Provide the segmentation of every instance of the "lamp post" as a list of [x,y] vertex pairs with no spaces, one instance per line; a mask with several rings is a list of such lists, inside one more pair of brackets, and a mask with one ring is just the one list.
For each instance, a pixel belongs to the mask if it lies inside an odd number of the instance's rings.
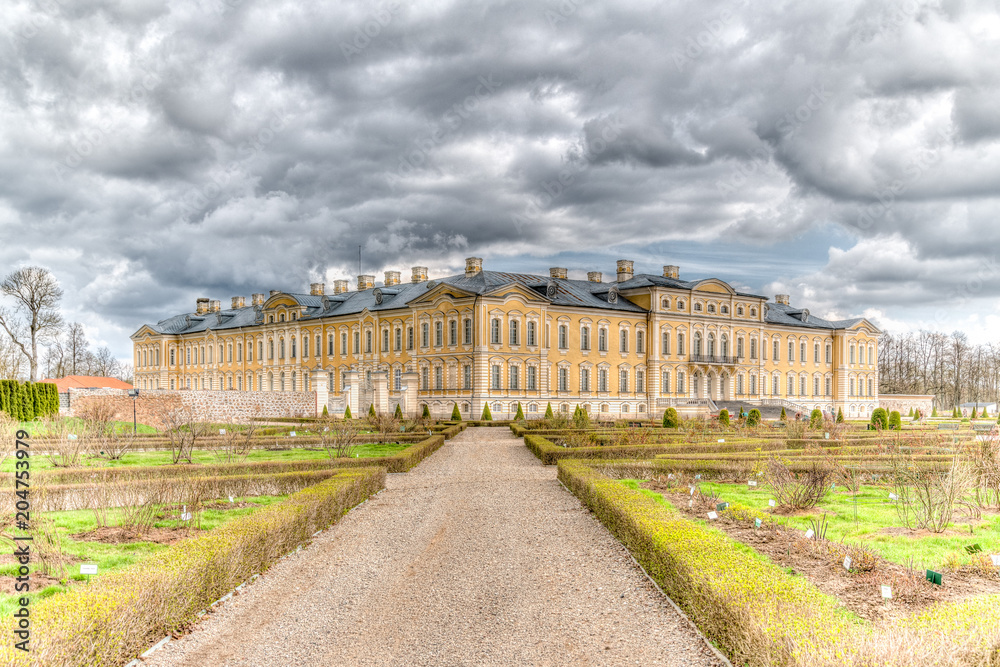
[[133,400],[133,434],[135,435],[137,430],[136,417],[136,400],[139,395],[139,389],[128,389],[128,394]]

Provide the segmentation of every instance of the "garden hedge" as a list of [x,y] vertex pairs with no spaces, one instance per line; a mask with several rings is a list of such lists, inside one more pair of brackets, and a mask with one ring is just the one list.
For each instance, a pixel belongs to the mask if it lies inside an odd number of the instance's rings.
[[[69,667],[125,664],[165,636],[181,630],[196,620],[199,611],[306,541],[313,533],[334,523],[350,509],[384,487],[385,471],[379,467],[338,471],[337,476],[303,490],[282,502],[235,519],[204,535],[184,541],[131,567],[101,576],[91,583],[31,604],[31,653],[15,650],[10,639],[0,644],[0,664]],[[12,621],[7,620],[5,637],[12,638]]]

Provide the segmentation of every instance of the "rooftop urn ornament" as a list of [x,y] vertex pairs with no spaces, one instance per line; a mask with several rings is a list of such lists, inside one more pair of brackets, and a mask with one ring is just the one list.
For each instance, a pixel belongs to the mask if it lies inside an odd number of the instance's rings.
[[381,288],[377,288],[373,290],[374,299],[377,305],[381,305],[383,301],[383,294]]
[[612,285],[609,290],[607,299],[609,304],[617,304],[619,296],[619,291],[617,287]]
[[557,290],[557,284],[554,280],[550,280],[547,284],[545,294],[547,299],[552,299],[556,296]]

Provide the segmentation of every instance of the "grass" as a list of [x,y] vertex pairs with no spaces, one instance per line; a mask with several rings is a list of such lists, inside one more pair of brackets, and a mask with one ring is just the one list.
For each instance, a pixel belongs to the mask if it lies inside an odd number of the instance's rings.
[[[884,533],[884,529],[898,528],[902,526],[886,488],[875,486],[862,486],[856,497],[845,488],[839,488],[829,494],[819,505],[819,509],[794,516],[773,515],[775,522],[804,531],[810,527],[810,519],[818,519],[825,512],[828,522],[827,539],[837,542],[842,540],[867,545],[881,553],[887,560],[904,565],[912,564],[921,569],[938,569],[946,564],[969,564],[972,558],[965,551],[964,546],[979,544],[985,554],[1000,554],[1000,514],[984,514],[982,522],[950,524],[947,532],[940,534],[922,533],[918,536]],[[762,511],[769,511],[768,501],[774,497],[766,487],[750,487],[744,484],[729,484],[700,481],[698,487],[702,492],[719,494],[722,501],[740,503]],[[637,480],[622,480],[629,488],[638,489],[641,482]],[[855,520],[855,499],[857,503],[857,520]],[[660,494],[653,494],[666,503]]]
[[[108,460],[101,457],[89,455],[81,457],[81,466],[107,467],[165,465],[171,464],[171,455],[169,451],[161,450],[126,454],[120,460]],[[255,449],[250,451],[246,458],[246,462],[323,460],[329,457],[324,450],[297,448],[284,450],[269,450]],[[409,447],[413,443],[369,443],[357,447],[352,451],[359,459],[386,456],[397,453]],[[213,450],[196,450],[192,456],[194,464],[216,464],[225,462]],[[36,456],[31,459],[31,471],[51,469],[54,467],[47,456]],[[10,457],[0,465],[0,472],[13,472],[16,459]]]
[[[84,581],[88,576],[79,574],[79,564],[83,562],[97,564],[100,575],[131,565],[153,554],[169,549],[170,545],[148,542],[113,544],[99,542],[77,541],[68,536],[93,530],[98,526],[93,512],[89,510],[71,511],[46,513],[46,518],[52,520],[56,530],[62,539],[63,553],[73,561],[66,567],[69,580]],[[256,506],[229,510],[204,509],[201,513],[198,528],[191,530],[191,537],[216,528],[237,517],[252,513],[258,509],[284,500],[288,496],[258,496],[233,500],[252,503]],[[22,594],[0,595],[0,615],[11,615],[16,607],[17,600]],[[66,591],[70,584],[67,580],[66,585],[53,585],[30,595],[32,602]],[[13,563],[0,566],[0,576],[16,576],[18,565]],[[179,521],[166,519],[156,522],[155,526],[161,528],[178,527]],[[109,510],[109,522],[114,526],[116,510]],[[35,559],[30,568],[33,573],[39,565]]]
[[[31,438],[49,433],[48,422],[42,421],[27,421],[19,423],[19,428],[28,432]],[[65,424],[70,432],[83,432],[84,428],[84,424],[83,420],[73,417],[65,417],[56,420],[56,423]],[[131,432],[133,429],[133,421],[114,421],[116,432]],[[159,432],[156,429],[150,426],[140,423],[136,425],[136,433],[145,434],[155,434]]]

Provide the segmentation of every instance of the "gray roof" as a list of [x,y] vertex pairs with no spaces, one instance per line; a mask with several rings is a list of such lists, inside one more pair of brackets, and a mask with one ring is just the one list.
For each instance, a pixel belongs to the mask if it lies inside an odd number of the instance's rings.
[[[554,305],[639,313],[646,311],[623,297],[617,298],[618,291],[646,287],[666,287],[691,290],[704,280],[686,281],[647,274],[639,274],[624,282],[593,282],[527,274],[491,271],[482,271],[470,277],[463,274],[417,283],[407,283],[339,294],[320,296],[296,293],[282,293],[306,308],[301,321],[360,313],[367,309],[372,312],[389,311],[407,307],[410,302],[422,296],[441,283],[478,295],[489,294],[502,287],[515,284],[527,287]],[[264,323],[260,308],[252,306],[202,314],[188,313],[167,318],[149,326],[156,332],[166,334],[186,334],[212,330],[234,329]],[[773,324],[818,329],[842,329],[859,322],[864,318],[830,321],[810,315],[803,319],[803,310],[775,303],[767,304],[766,322]],[[737,292],[739,296],[766,298]]]

